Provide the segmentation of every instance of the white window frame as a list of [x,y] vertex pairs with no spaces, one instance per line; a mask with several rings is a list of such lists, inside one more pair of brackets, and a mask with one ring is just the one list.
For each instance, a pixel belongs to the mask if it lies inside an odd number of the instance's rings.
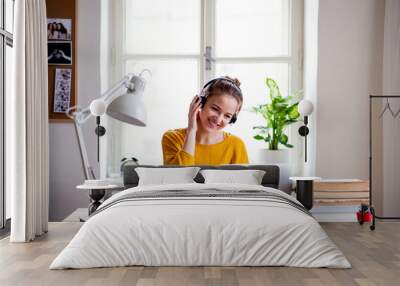
[[[289,0],[289,56],[257,57],[216,57],[212,55],[215,62],[226,63],[260,62],[267,63],[288,63],[290,67],[289,80],[289,92],[295,91],[302,88],[303,74],[303,22],[304,0]],[[202,36],[205,40],[202,47],[204,52],[207,46],[215,47],[215,35],[214,31],[216,16],[215,17],[216,4],[215,0],[203,0],[204,10],[208,12],[204,14],[204,20],[202,24],[207,23],[204,30],[206,33]],[[205,78],[210,79],[215,77],[214,63],[211,71],[205,71]]]
[[[113,23],[114,31],[122,31],[119,33],[113,33],[112,62],[113,71],[110,74],[110,81],[115,82],[122,78],[125,74],[125,65],[126,61],[134,59],[197,59],[199,62],[199,86],[203,86],[205,82],[215,77],[214,63],[211,70],[205,70],[205,59],[204,54],[207,46],[215,47],[215,35],[214,31],[215,23],[215,0],[201,0],[201,26],[200,55],[193,54],[189,55],[166,54],[160,55],[124,54],[125,33],[125,13],[123,12],[126,8],[123,0],[114,1],[113,18],[121,20],[117,21],[112,19]],[[289,0],[289,56],[263,57],[238,57],[232,58],[216,57],[212,55],[215,61],[223,63],[261,62],[268,63],[288,63],[290,66],[289,83],[289,92],[302,89],[303,71],[303,20],[304,0]]]
[[[247,63],[251,62],[264,63],[287,63],[289,66],[289,83],[288,90],[289,94],[303,89],[303,68],[304,50],[303,46],[304,14],[304,0],[288,0],[289,10],[289,50],[287,56],[257,57],[215,57],[215,53],[211,54],[214,60],[212,70],[210,71],[205,70],[205,78],[209,80],[215,77],[215,63]],[[216,8],[216,4],[215,0],[204,0],[205,6],[203,11],[207,11],[204,16],[205,29],[206,33],[203,37],[205,39],[203,47],[204,52],[207,46],[215,47],[215,26],[216,18],[215,14]],[[304,166],[302,161],[303,155],[303,144],[302,139],[298,136],[297,125],[290,126],[288,131],[290,135],[291,143],[295,146],[293,149],[297,157],[291,162],[291,174],[301,174]]]
[[[126,2],[123,0],[114,1],[114,8],[113,19],[121,19],[118,21],[114,21],[115,31],[121,31],[121,33],[115,33],[114,37],[114,46],[112,49],[112,65],[114,66],[114,70],[112,73],[110,78],[112,82],[115,82],[122,78],[126,73],[125,68],[126,62],[130,60],[157,59],[194,59],[199,61],[199,76],[200,74],[199,83],[203,81],[203,77],[202,73],[203,65],[203,56],[200,51],[201,54],[187,54],[183,55],[173,54],[128,54],[124,52],[125,40],[125,14],[124,12],[126,8],[124,4]],[[201,0],[201,28],[204,24],[203,14],[204,0]],[[200,43],[200,49],[198,50],[202,51],[203,43],[203,36],[202,36]],[[202,27],[201,29],[201,35],[205,34],[204,33]]]

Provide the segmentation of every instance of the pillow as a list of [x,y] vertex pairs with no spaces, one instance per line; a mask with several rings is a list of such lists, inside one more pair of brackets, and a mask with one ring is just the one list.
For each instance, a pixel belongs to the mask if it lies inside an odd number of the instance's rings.
[[152,168],[138,167],[134,169],[138,175],[139,179],[138,186],[153,185],[178,184],[189,183],[195,183],[193,179],[195,178],[200,169],[199,167],[193,167],[171,168]]
[[204,178],[206,183],[229,183],[244,184],[257,185],[261,185],[262,179],[266,172],[261,170],[203,170],[199,172]]

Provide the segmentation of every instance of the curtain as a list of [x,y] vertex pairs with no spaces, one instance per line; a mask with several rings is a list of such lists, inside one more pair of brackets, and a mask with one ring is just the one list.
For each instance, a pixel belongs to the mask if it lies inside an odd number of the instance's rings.
[[48,149],[48,111],[47,56],[47,26],[45,0],[20,0],[15,2],[14,31],[14,55],[13,90],[6,119],[8,128],[6,132],[10,143],[6,147],[8,159],[7,163],[10,168],[9,176],[11,192],[11,242],[26,242],[30,241],[46,232],[48,228],[48,192],[49,188]]

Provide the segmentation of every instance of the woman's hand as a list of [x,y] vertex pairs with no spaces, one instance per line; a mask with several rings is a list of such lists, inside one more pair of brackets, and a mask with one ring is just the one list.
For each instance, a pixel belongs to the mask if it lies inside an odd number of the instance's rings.
[[183,150],[189,154],[193,156],[195,155],[196,133],[197,133],[198,124],[197,119],[198,121],[198,115],[199,113],[201,100],[200,100],[199,96],[196,95],[193,99],[191,103],[189,108],[188,119],[188,126],[187,130],[183,147]]
[[200,109],[200,105],[201,101],[199,97],[199,96],[196,95],[193,99],[191,103],[189,108],[188,119],[188,131],[192,131],[196,132],[197,131],[197,127],[198,113]]

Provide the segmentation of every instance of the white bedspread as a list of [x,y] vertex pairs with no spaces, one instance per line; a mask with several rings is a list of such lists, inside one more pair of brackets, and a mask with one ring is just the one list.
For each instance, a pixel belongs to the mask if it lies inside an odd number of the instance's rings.
[[105,267],[135,265],[160,266],[216,265],[221,266],[282,266],[350,268],[350,264],[313,217],[290,205],[256,198],[199,198],[195,197],[175,198],[159,198],[123,201],[113,204],[116,200],[135,192],[174,190],[202,190],[209,188],[231,191],[236,190],[260,190],[281,195],[293,201],[297,202],[294,198],[278,190],[260,186],[220,184],[182,184],[174,185],[136,187],[116,194],[101,205],[104,210],[93,216],[84,224],[72,240],[51,264],[49,269]]

